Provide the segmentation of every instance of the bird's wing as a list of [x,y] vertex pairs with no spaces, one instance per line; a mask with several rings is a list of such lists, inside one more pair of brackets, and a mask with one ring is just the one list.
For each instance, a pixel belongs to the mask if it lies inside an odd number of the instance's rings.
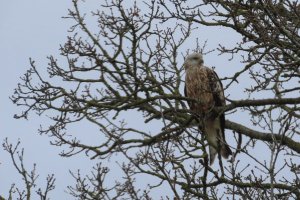
[[[185,84],[184,89],[184,93],[185,97],[189,97],[187,94],[187,89]],[[192,103],[189,101],[187,101],[188,104],[191,109],[192,107]]]
[[[222,106],[226,105],[224,91],[222,83],[219,78],[215,71],[212,71],[214,70],[208,68],[209,72],[208,73],[210,84],[211,92],[212,90],[215,106]],[[219,117],[221,130],[222,134],[223,146],[222,144],[223,149],[221,149],[221,152],[223,156],[227,158],[228,156],[232,154],[232,153],[225,139],[225,115],[223,112]]]
[[210,78],[210,87],[213,93],[213,95],[216,107],[217,106],[224,106],[226,104],[225,101],[224,91],[222,83],[219,78],[215,71],[211,69],[208,70],[210,70],[209,74]]
[[[224,92],[223,85],[219,78],[217,74],[214,70],[212,70],[214,78],[217,79],[217,82],[214,83],[218,84],[214,87],[216,87],[213,93],[213,96],[215,103],[216,106],[225,106],[226,104]],[[223,112],[220,116],[221,127],[223,136],[224,140],[225,138],[225,115]]]
[[[209,71],[208,75],[209,77],[209,82],[211,90],[212,91],[214,100],[215,106],[223,106],[226,104],[225,99],[223,85],[220,79],[215,71],[211,69],[207,68]],[[225,115],[223,112],[219,117],[220,119],[221,127],[223,138],[225,138]]]
[[[215,71],[209,68],[207,68],[208,70],[208,72],[210,88],[212,92],[215,106],[223,106],[226,104],[225,100],[224,91],[222,83],[219,78]],[[222,132],[224,133],[225,125],[225,116],[223,112],[220,116]]]

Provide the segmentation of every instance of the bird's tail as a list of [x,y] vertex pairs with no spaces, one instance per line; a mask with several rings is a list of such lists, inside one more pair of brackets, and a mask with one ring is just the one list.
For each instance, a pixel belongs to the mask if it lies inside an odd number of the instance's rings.
[[232,153],[231,149],[230,149],[228,144],[227,144],[222,131],[221,125],[219,120],[217,119],[212,120],[210,119],[211,120],[206,120],[204,124],[204,128],[208,143],[209,147],[210,162],[210,166],[214,162],[215,158],[219,151],[222,156],[223,157],[227,159]]

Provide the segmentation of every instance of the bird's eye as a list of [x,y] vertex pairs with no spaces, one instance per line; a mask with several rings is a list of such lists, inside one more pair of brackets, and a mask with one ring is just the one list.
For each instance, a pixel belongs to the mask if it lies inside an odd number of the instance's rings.
[[198,58],[197,57],[193,57],[192,60],[197,60]]

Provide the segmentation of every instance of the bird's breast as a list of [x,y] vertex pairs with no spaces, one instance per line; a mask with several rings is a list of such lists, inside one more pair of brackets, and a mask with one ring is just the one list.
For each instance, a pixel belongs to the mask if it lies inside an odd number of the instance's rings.
[[209,75],[206,69],[207,68],[194,67],[186,71],[186,80],[185,80],[187,96],[194,99],[198,101],[197,103],[192,103],[192,105],[191,109],[196,112],[201,112],[199,113],[207,112],[210,110],[214,103],[213,94],[210,85]]

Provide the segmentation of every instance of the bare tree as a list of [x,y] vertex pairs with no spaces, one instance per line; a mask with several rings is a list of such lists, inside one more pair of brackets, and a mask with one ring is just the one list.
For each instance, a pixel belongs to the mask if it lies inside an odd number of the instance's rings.
[[[70,194],[79,199],[152,199],[153,194],[159,187],[170,192],[160,195],[162,199],[300,199],[300,172],[299,111],[300,43],[299,28],[300,24],[299,5],[296,1],[231,1],[157,0],[138,2],[115,0],[107,1],[97,10],[88,15],[81,13],[78,0],[73,0],[73,8],[67,16],[76,23],[70,29],[71,34],[65,44],[59,49],[66,64],[61,64],[54,56],[49,57],[47,72],[48,77],[30,60],[31,67],[25,74],[12,99],[15,104],[23,107],[24,111],[15,118],[26,118],[31,113],[50,116],[53,124],[38,131],[51,136],[53,145],[67,147],[71,151],[62,151],[61,156],[72,156],[83,152],[92,159],[104,159],[116,155],[125,161],[120,165],[124,173],[124,178],[116,181],[115,185],[107,185],[106,175],[110,170],[102,164],[97,165],[88,176],[82,176],[80,172],[72,173],[77,185],[69,187]],[[193,33],[198,26],[214,26],[232,30],[240,37],[240,41],[231,49],[221,44],[217,50],[220,54],[242,59],[241,66],[235,68],[236,72],[231,76],[222,78],[226,94],[234,90],[235,84],[245,78],[252,82],[244,89],[247,99],[227,99],[228,105],[214,109],[216,113],[225,112],[227,116],[238,115],[243,111],[249,114],[249,124],[245,125],[232,121],[226,120],[226,135],[235,154],[229,163],[220,159],[218,165],[209,166],[207,161],[206,142],[205,136],[199,132],[196,120],[186,105],[187,101],[196,101],[183,96],[184,71],[182,61],[186,54],[193,51],[206,52],[198,43],[188,51],[182,46],[188,43],[196,44],[196,38],[192,38]],[[68,131],[68,126],[82,122],[96,125],[100,130],[96,144],[85,143]],[[145,188],[139,188],[138,183],[143,176],[154,178]],[[143,122],[141,127],[129,122],[130,115]],[[262,159],[253,154],[255,148],[259,148],[266,156]],[[97,30],[91,29],[89,25],[93,19],[97,20]]]
[[[19,150],[20,140],[16,145],[12,145],[6,138],[3,144],[4,149],[10,156],[13,163],[13,167],[15,168],[17,172],[22,178],[24,185],[25,190],[21,188],[23,187],[18,187],[16,182],[12,184],[8,193],[8,200],[18,199],[19,200],[26,200],[35,199],[35,197],[39,197],[39,199],[44,200],[49,200],[49,192],[55,189],[55,181],[54,174],[47,176],[46,181],[46,186],[44,190],[38,187],[36,183],[39,176],[36,171],[36,164],[33,165],[33,169],[29,170],[25,167],[24,160],[24,149]],[[1,200],[5,198],[0,196]]]

